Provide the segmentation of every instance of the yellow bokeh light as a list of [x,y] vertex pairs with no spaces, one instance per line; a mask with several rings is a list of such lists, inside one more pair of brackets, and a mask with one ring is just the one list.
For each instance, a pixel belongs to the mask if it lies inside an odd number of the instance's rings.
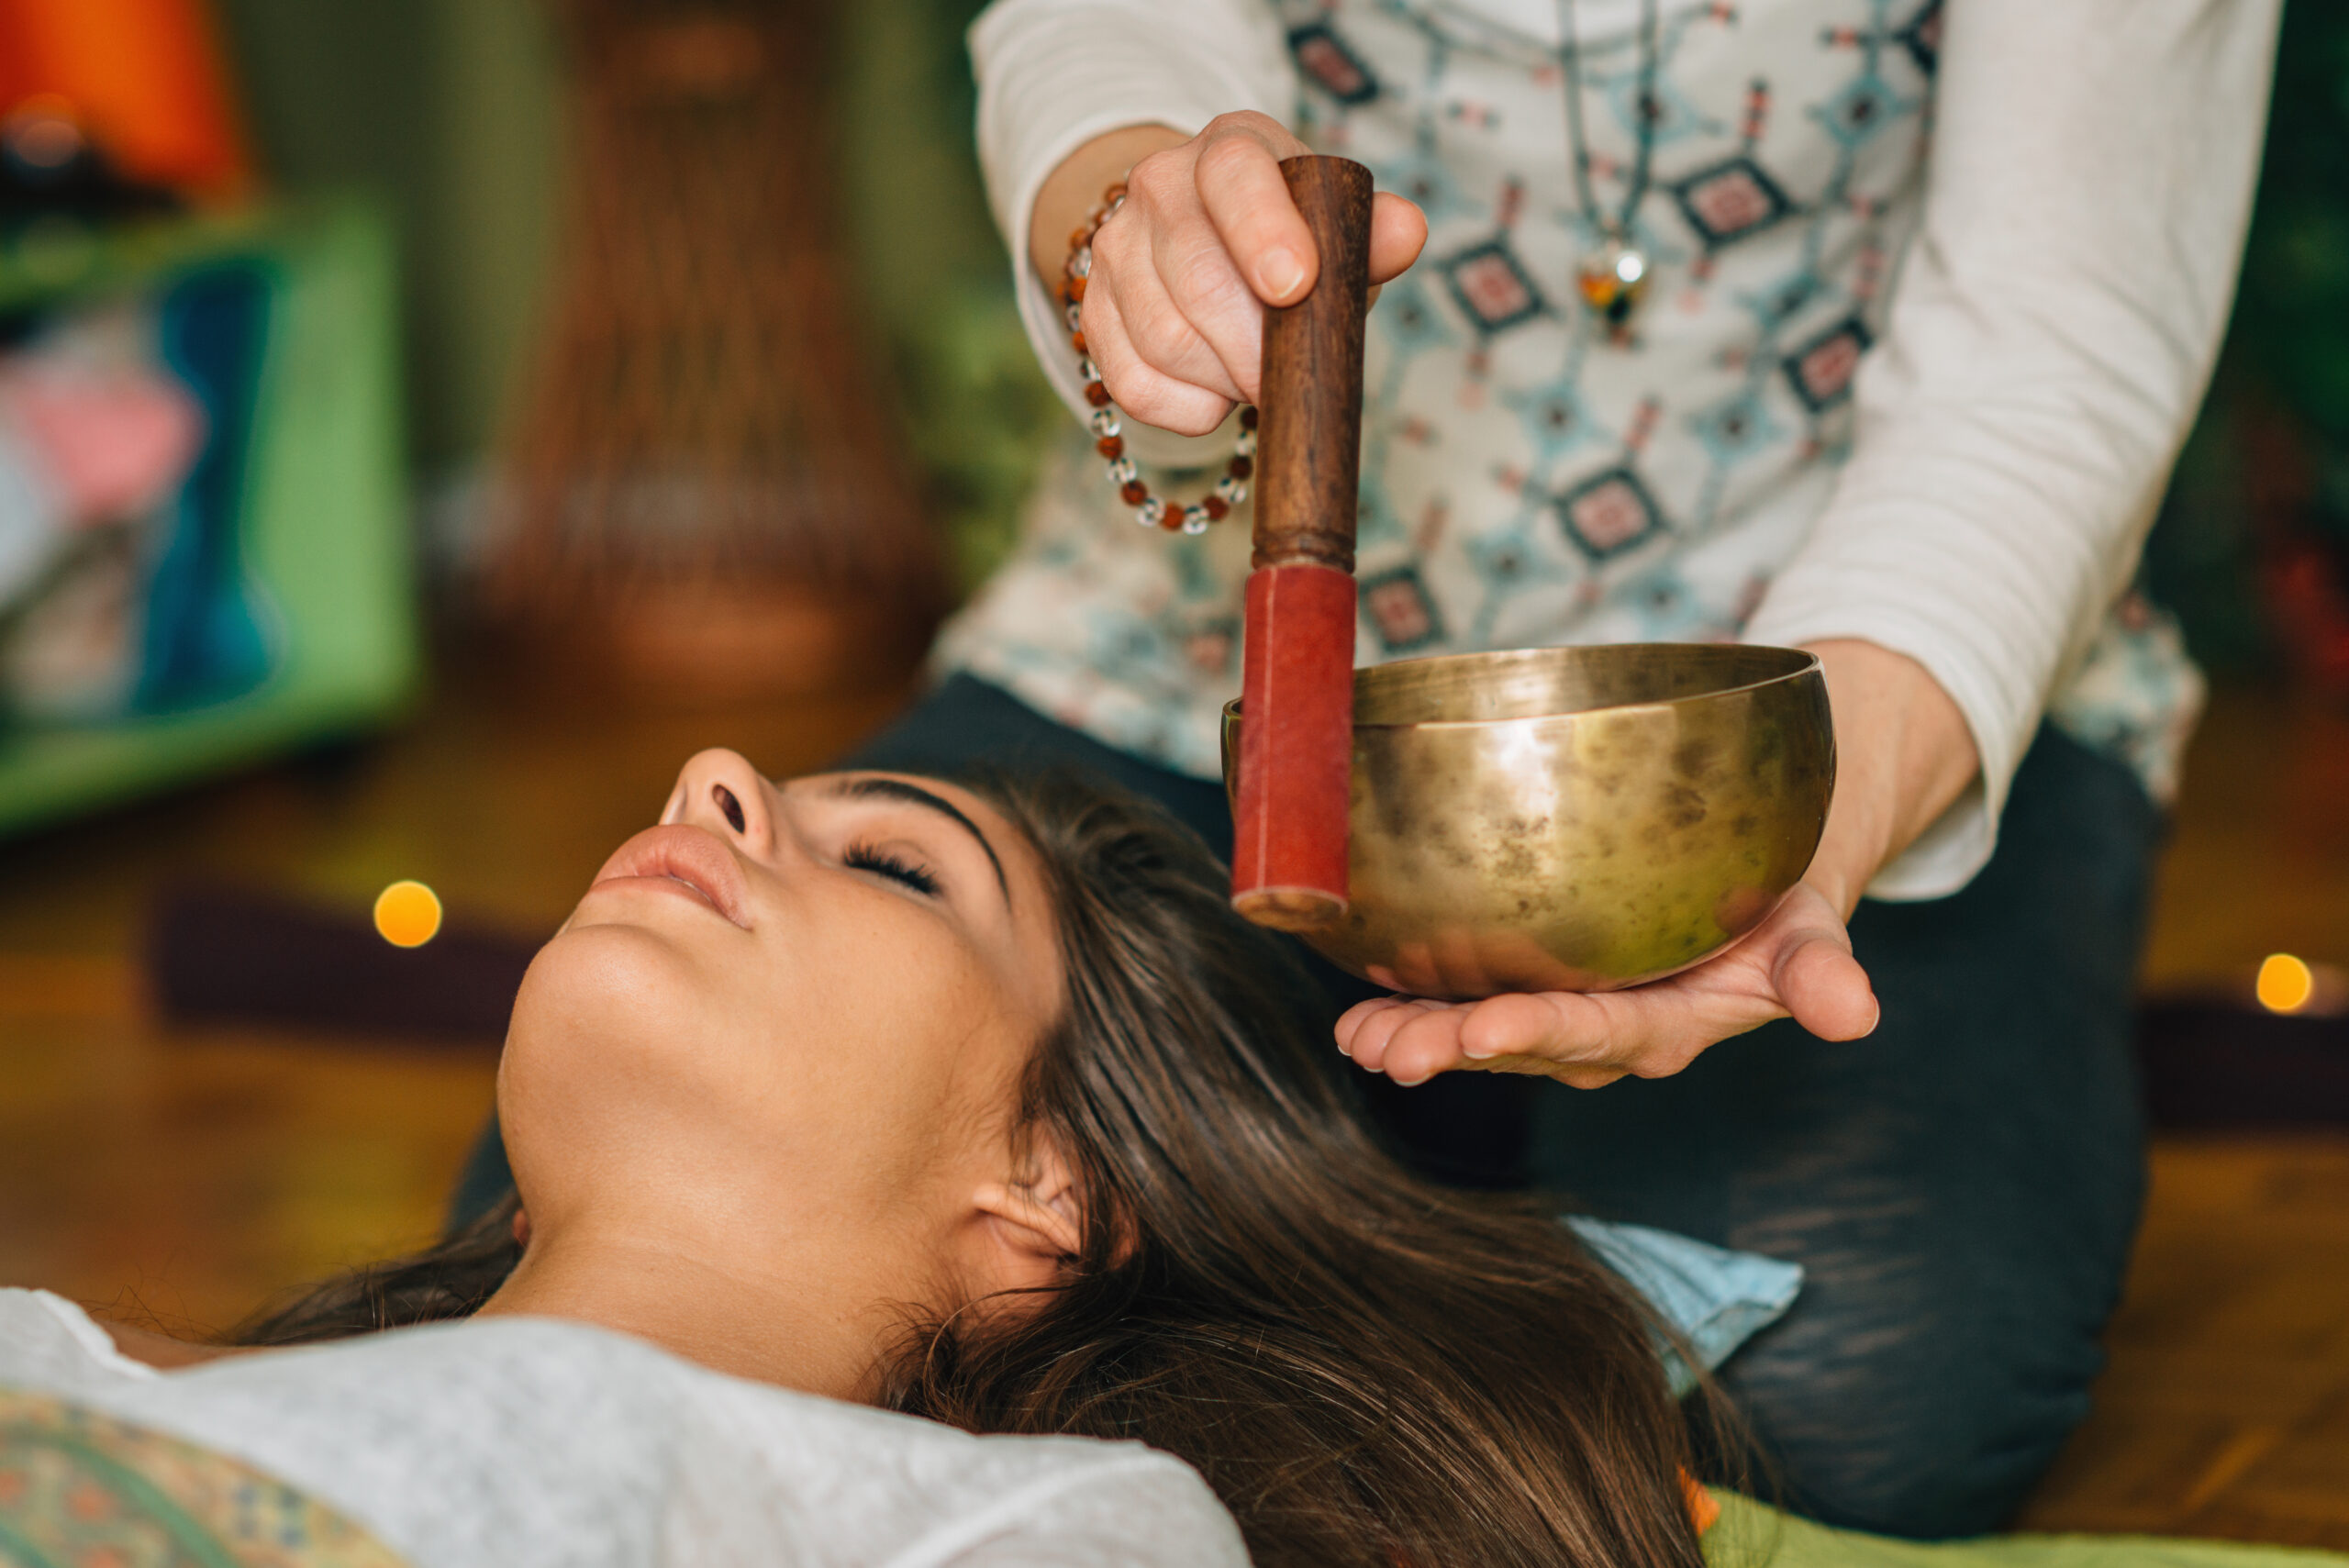
[[2276,953],[2264,960],[2257,973],[2254,995],[2261,1005],[2272,1012],[2286,1014],[2295,1013],[2309,1004],[2315,988],[2315,978],[2309,963],[2292,954]]
[[402,948],[416,948],[432,940],[440,927],[442,912],[440,900],[429,886],[410,879],[392,883],[379,895],[373,908],[375,928],[387,942]]

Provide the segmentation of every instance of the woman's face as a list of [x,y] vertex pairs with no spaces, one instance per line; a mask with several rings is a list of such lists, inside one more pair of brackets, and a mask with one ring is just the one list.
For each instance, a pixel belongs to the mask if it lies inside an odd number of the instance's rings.
[[517,1002],[500,1076],[499,1108],[535,1250],[553,1235],[627,1236],[635,1251],[788,1282],[844,1303],[935,1306],[963,1294],[1029,1283],[1074,1243],[1073,1205],[1050,1158],[1016,1135],[1016,1096],[1031,1051],[1061,1009],[1062,980],[1052,913],[1034,851],[995,809],[965,790],[932,780],[878,773],[834,773],[771,785],[736,752],[711,750],[690,760],[657,825],[623,844],[530,969]]

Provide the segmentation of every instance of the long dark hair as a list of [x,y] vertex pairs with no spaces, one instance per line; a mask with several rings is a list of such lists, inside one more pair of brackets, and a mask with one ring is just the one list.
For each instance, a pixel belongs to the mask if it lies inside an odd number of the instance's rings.
[[[1660,1326],[1534,1201],[1442,1189],[1408,1173],[1376,1145],[1341,1085],[1311,982],[1281,945],[1230,913],[1223,872],[1196,838],[1152,806],[1071,780],[978,786],[1034,843],[1056,903],[1068,990],[1062,1017],[1030,1061],[1021,1125],[1076,1164],[1084,1195],[1083,1246],[1061,1284],[1017,1312],[957,1312],[915,1328],[882,1371],[885,1405],[976,1431],[1138,1438],[1194,1464],[1235,1516],[1260,1565],[1697,1564],[1702,1562],[1682,1482],[1689,1441],[1656,1352]],[[243,1344],[288,1344],[469,1314],[495,1292],[520,1257],[512,1199],[436,1250],[331,1281],[237,1333]]]

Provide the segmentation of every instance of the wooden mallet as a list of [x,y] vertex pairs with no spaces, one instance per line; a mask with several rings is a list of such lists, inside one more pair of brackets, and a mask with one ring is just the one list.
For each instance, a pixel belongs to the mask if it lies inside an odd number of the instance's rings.
[[1341,158],[1301,155],[1280,165],[1319,253],[1318,280],[1303,301],[1267,312],[1262,371],[1257,488],[1252,573],[1246,585],[1241,722],[1234,805],[1233,906],[1254,923],[1289,930],[1308,930],[1343,916],[1348,904],[1348,835],[1356,594],[1353,573],[1373,180],[1366,167]]

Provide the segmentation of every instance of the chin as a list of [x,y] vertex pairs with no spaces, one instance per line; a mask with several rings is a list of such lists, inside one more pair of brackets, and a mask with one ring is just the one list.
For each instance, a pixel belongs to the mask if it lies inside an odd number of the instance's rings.
[[724,1052],[711,1049],[707,979],[698,972],[692,951],[657,930],[625,923],[568,927],[540,950],[529,968],[515,1001],[499,1070],[497,1106],[518,1177],[528,1166],[542,1187],[565,1188],[574,1184],[562,1173],[581,1163],[602,1166],[627,1151],[641,1151],[654,1130],[707,1119],[713,1103],[723,1103]]
[[576,1056],[593,1041],[606,1049],[634,1043],[638,1049],[685,1031],[707,997],[708,983],[690,949],[658,929],[633,924],[566,925],[532,960],[518,994],[508,1027],[507,1052],[549,1048],[564,1056]]

